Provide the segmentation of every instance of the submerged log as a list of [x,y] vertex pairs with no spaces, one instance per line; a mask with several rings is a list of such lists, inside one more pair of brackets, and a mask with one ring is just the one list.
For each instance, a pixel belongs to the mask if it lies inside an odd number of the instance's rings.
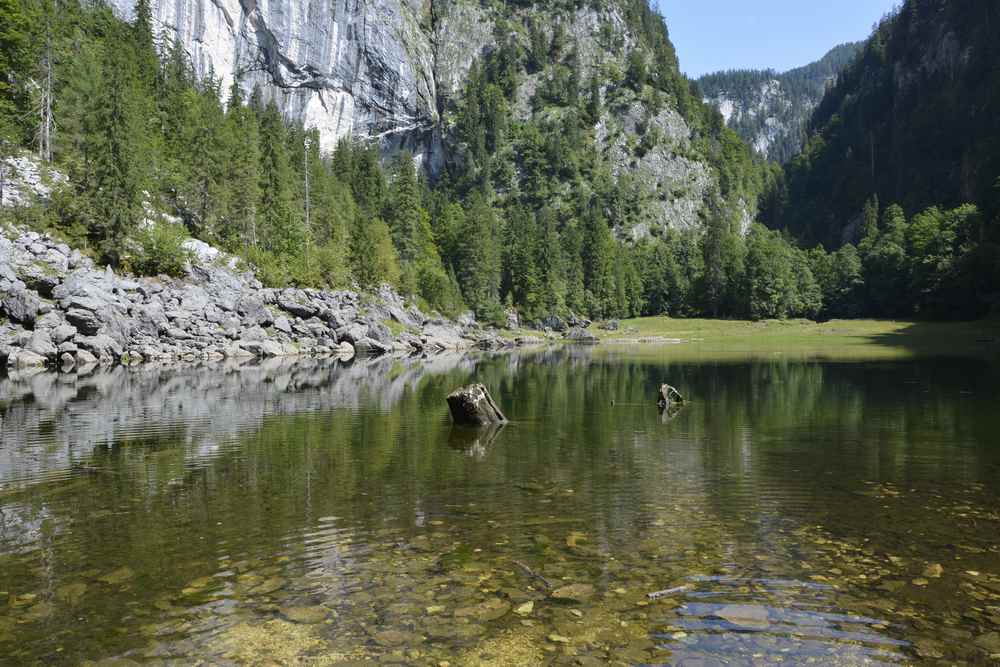
[[675,405],[681,405],[686,401],[677,389],[667,384],[663,384],[660,388],[658,398],[658,405],[661,410],[666,410]]
[[458,424],[477,426],[506,423],[507,420],[483,384],[474,384],[459,389],[450,394],[447,399],[454,422]]

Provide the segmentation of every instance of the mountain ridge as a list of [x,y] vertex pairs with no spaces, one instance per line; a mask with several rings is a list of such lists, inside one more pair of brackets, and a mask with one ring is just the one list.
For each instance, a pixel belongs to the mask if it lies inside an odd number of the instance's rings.
[[800,151],[805,139],[806,127],[814,109],[818,106],[828,86],[859,51],[864,42],[850,42],[835,46],[821,58],[813,63],[781,72],[771,69],[734,69],[702,75],[697,81],[704,100],[719,110],[728,124],[761,155],[775,162],[785,163]]

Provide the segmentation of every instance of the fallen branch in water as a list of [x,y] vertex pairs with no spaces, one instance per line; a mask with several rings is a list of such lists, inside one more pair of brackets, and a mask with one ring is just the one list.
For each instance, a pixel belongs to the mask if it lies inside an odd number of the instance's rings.
[[691,585],[683,585],[674,588],[648,593],[646,597],[650,600],[655,600],[684,592],[691,589]]
[[535,572],[526,564],[520,561],[514,560],[513,563],[525,572],[524,573],[530,578],[536,579],[544,585],[546,589],[552,589],[553,587],[549,581],[541,575]]

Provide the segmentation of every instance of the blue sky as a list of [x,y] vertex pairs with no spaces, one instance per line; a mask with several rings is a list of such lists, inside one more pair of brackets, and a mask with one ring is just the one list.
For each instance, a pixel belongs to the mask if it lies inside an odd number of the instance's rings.
[[682,71],[693,77],[718,70],[736,68],[772,68],[782,71],[815,61],[836,44],[864,39],[868,36],[874,23],[897,4],[897,0],[658,0],[679,56]]

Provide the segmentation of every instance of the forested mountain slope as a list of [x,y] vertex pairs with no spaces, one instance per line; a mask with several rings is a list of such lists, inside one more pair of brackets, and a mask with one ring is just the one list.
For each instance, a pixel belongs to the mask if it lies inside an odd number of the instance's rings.
[[785,163],[800,151],[804,142],[809,119],[825,93],[827,87],[860,50],[862,42],[854,42],[836,46],[821,59],[811,64],[781,73],[771,70],[730,70],[701,76],[697,82],[706,102],[716,107],[731,128],[735,130],[761,155],[776,162]]
[[796,233],[831,244],[858,237],[860,214],[866,201],[875,194],[883,204],[898,203],[911,213],[931,205],[950,207],[969,202],[988,206],[995,202],[995,186],[1000,175],[1000,41],[995,38],[1000,27],[1000,4],[984,1],[908,0],[896,14],[885,18],[865,45],[860,57],[846,68],[818,107],[810,125],[807,146],[789,169],[788,198],[782,223]]
[[[697,227],[712,197],[732,191],[729,174],[719,174],[741,149],[734,144],[725,157],[707,143],[724,139],[709,115],[691,96],[661,22],[641,0],[563,0],[541,3],[464,0],[319,0],[273,0],[264,4],[242,0],[153,0],[149,2],[153,32],[161,42],[176,39],[190,57],[197,78],[215,77],[224,91],[236,82],[246,97],[259,88],[265,101],[274,100],[282,116],[318,130],[323,152],[330,152],[342,137],[377,141],[386,156],[409,150],[435,176],[462,159],[461,112],[469,87],[499,83],[482,78],[484,64],[498,63],[505,71],[486,71],[487,78],[503,77],[507,100],[501,123],[538,121],[536,125],[564,124],[565,110],[596,94],[613,104],[593,107],[593,118],[580,119],[594,137],[569,137],[573,142],[595,141],[615,176],[625,171],[638,179],[650,201],[635,233],[642,236],[654,227]],[[752,188],[744,188],[741,205],[747,225],[754,205]],[[134,16],[135,0],[113,0],[118,15]],[[651,72],[652,91],[644,91],[645,83],[627,77]],[[631,58],[643,72],[630,72]]]
[[856,243],[862,288],[854,292],[857,311],[876,315],[972,318],[1000,309],[1000,42],[995,38],[1000,27],[1000,4],[985,1],[907,0],[898,11],[882,20],[856,60],[846,68],[815,110],[804,151],[787,166],[785,184],[779,183],[763,210],[770,224],[790,232],[802,241],[853,252]]
[[681,72],[663,20],[644,0],[563,1],[543,3],[454,0],[279,0],[274,2],[159,0],[103,4],[68,0],[4,0],[1,19],[11,38],[4,42],[6,151],[31,148],[46,162],[68,173],[69,183],[38,209],[22,212],[90,247],[102,260],[139,269],[149,252],[169,240],[171,219],[201,239],[245,255],[272,284],[325,285],[390,282],[449,312],[467,306],[489,318],[511,306],[530,318],[570,312],[606,317],[641,313],[659,301],[646,293],[660,278],[644,279],[645,257],[666,242],[687,268],[683,289],[672,296],[685,310],[718,309],[718,278],[706,279],[702,258],[750,225],[766,173],[744,144],[696,94]]

